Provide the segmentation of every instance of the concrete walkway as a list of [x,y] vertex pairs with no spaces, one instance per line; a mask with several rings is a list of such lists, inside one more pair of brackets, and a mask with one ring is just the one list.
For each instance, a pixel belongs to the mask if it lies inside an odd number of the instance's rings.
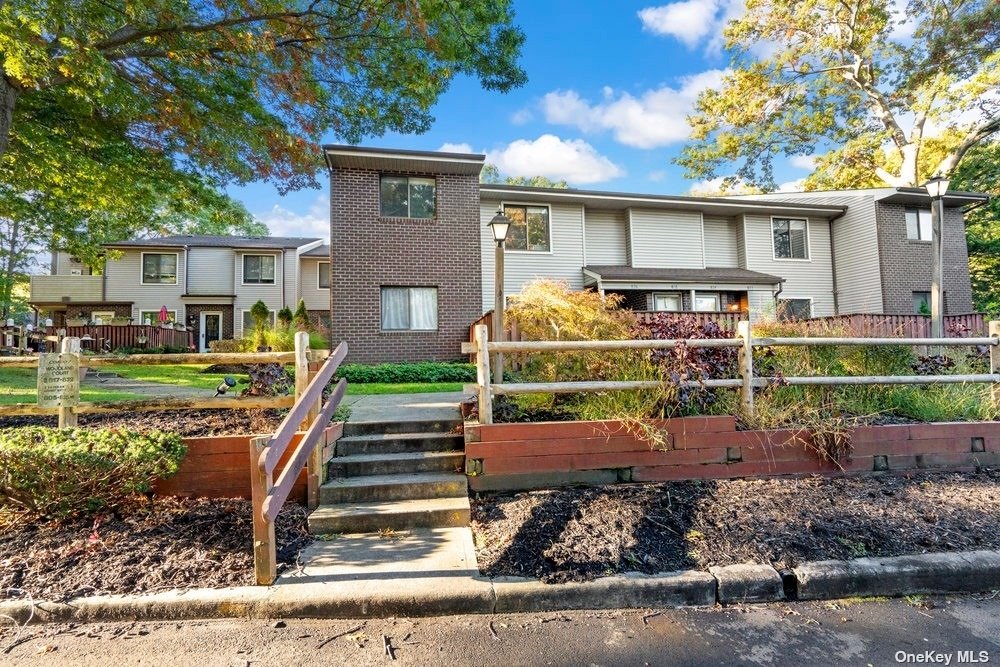
[[459,419],[459,403],[470,396],[461,392],[441,392],[435,393],[393,394],[350,396],[345,397],[344,404],[350,406],[352,412],[349,421],[433,421]]
[[97,388],[108,391],[116,391],[133,393],[149,397],[209,398],[215,395],[215,390],[188,386],[182,386],[125,378],[113,373],[96,369],[90,369],[82,383],[82,387]]

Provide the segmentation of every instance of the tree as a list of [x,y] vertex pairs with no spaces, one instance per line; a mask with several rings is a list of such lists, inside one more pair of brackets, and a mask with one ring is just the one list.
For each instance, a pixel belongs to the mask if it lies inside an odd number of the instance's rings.
[[972,148],[954,173],[951,187],[960,190],[984,192],[993,196],[986,205],[972,209],[966,216],[966,229],[968,245],[970,274],[974,303],[977,311],[993,314],[1000,314],[1000,142],[995,141]]
[[[992,0],[908,0],[904,22],[893,11],[894,0],[746,0],[746,15],[729,23],[725,29],[726,45],[735,52],[735,66],[718,89],[702,92],[690,121],[693,139],[677,160],[691,178],[711,178],[735,165],[732,179],[774,190],[773,162],[776,157],[821,154],[816,171],[820,176],[832,171],[841,185],[867,185],[879,182],[894,186],[916,186],[935,173],[950,175],[971,149],[1000,132],[1000,33],[1000,4]],[[937,157],[930,163],[921,152],[935,141]],[[751,54],[763,51],[770,54],[757,59]],[[806,184],[815,188],[821,179]]]
[[302,331],[310,331],[312,327],[308,311],[303,299],[299,299],[297,306],[292,319],[297,330]]
[[25,312],[25,293],[17,288],[24,286],[32,269],[36,267],[38,254],[44,249],[44,239],[39,237],[38,230],[17,218],[0,218],[0,320],[11,318],[19,319]]
[[538,175],[531,177],[520,176],[516,177],[504,176],[496,165],[488,163],[484,165],[480,175],[480,182],[491,184],[502,184],[543,188],[557,188],[564,189],[569,187],[568,183],[564,180],[554,181],[544,176]]

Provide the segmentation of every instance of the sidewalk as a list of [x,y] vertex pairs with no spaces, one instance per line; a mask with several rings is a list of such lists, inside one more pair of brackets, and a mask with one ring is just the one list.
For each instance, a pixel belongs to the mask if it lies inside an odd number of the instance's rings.
[[343,403],[351,408],[351,415],[349,421],[358,422],[373,421],[438,421],[459,419],[458,404],[470,395],[460,392],[442,392],[436,393],[392,394],[346,396]]

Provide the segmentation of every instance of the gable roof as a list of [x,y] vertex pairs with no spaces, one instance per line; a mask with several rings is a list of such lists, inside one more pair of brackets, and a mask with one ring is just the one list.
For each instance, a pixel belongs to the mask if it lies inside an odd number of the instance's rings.
[[249,237],[214,235],[174,235],[170,236],[130,240],[104,244],[104,247],[114,248],[175,247],[200,247],[254,249],[294,249],[322,240],[318,238],[300,237]]
[[312,257],[329,258],[331,247],[327,243],[316,247],[300,254],[303,257]]
[[704,283],[775,285],[786,281],[780,277],[740,268],[711,267],[702,269],[678,268],[644,268],[615,265],[589,265],[584,267],[584,271],[594,275],[599,280],[616,281],[651,282]]

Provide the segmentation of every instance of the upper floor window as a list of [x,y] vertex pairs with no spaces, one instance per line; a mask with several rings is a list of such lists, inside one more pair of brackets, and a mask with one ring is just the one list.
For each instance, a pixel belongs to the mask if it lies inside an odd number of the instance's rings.
[[330,262],[318,262],[317,272],[318,270],[318,289],[329,289],[330,285]]
[[275,284],[275,255],[243,255],[243,284]]
[[177,273],[178,253],[142,253],[141,258],[142,271],[141,284],[148,285],[166,284],[173,285],[177,284]]
[[551,250],[550,235],[550,214],[548,206],[512,205],[503,205],[504,214],[510,219],[511,223],[505,242],[505,247],[510,250],[535,251],[545,252]]
[[772,223],[774,258],[779,259],[809,259],[807,221],[800,219],[789,219],[773,218]]
[[425,219],[433,218],[435,213],[435,180],[431,178],[424,178],[401,176],[382,176],[380,182],[380,209],[382,217],[395,217]]
[[932,218],[930,209],[919,209],[909,208],[905,210],[905,216],[907,235],[907,239],[916,240],[928,241],[932,240]]

